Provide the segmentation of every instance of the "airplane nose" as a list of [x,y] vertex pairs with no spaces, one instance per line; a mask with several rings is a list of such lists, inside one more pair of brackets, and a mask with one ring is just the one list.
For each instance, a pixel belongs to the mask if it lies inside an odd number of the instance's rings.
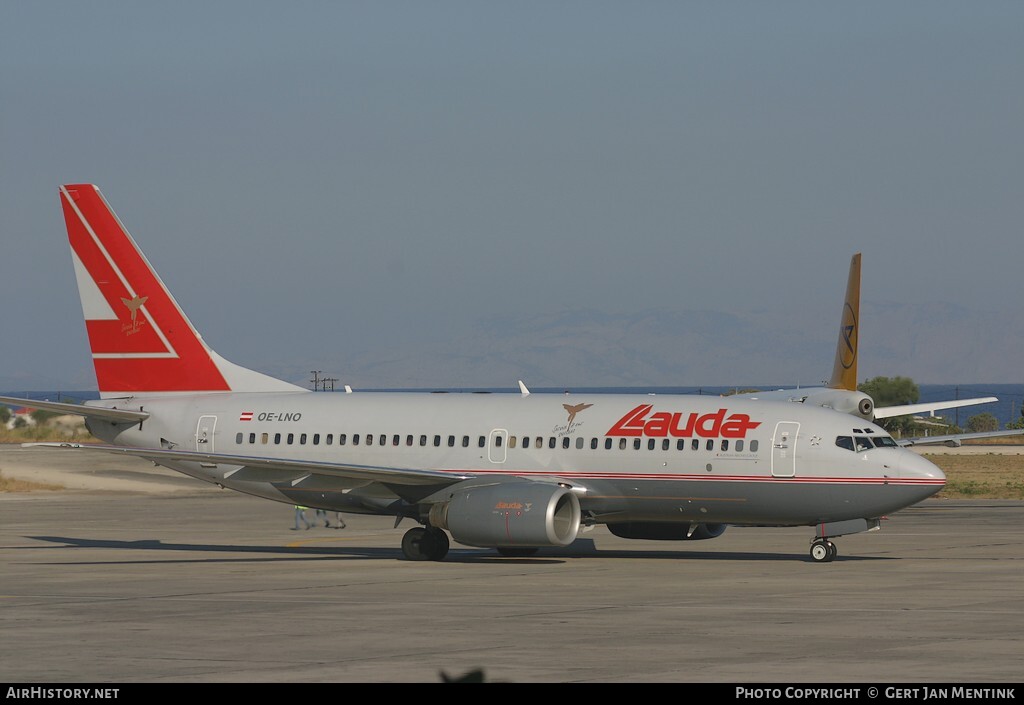
[[929,496],[939,491],[946,483],[946,477],[942,470],[931,462],[912,450],[905,450],[899,466],[901,482],[916,485],[927,491],[922,498]]

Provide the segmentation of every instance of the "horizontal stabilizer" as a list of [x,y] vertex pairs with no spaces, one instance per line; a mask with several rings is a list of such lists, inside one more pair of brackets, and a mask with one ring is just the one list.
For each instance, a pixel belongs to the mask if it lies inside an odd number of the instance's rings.
[[92,418],[96,418],[116,423],[137,423],[149,418],[150,414],[144,411],[101,407],[67,403],[43,401],[10,397],[0,396],[0,404],[12,405],[54,412],[62,414],[75,415]]

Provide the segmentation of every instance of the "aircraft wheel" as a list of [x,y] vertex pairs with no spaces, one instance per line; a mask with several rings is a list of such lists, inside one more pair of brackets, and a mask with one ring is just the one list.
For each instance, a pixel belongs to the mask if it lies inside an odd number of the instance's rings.
[[830,543],[825,541],[815,541],[810,548],[810,557],[816,562],[829,562],[834,556],[832,549],[829,548]]
[[829,558],[826,560],[829,562],[833,561],[837,557],[838,553],[837,547],[833,542],[827,542],[830,554]]
[[422,561],[429,560],[430,556],[427,551],[431,542],[427,537],[427,529],[420,527],[414,527],[405,533],[402,540],[402,550],[406,559],[413,561]]
[[507,557],[527,557],[535,555],[538,552],[539,548],[535,547],[498,547],[497,550],[500,555]]
[[426,533],[421,544],[424,548],[429,560],[440,561],[446,557],[450,547],[450,543],[447,534],[441,529],[434,527],[430,527],[425,530]]

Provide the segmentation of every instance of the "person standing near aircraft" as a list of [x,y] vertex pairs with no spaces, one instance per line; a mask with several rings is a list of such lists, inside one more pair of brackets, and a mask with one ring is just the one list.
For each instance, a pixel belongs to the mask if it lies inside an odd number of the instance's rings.
[[294,509],[295,511],[295,525],[292,530],[298,530],[300,521],[304,524],[306,530],[310,529],[311,525],[305,515],[306,507],[299,505],[295,505]]

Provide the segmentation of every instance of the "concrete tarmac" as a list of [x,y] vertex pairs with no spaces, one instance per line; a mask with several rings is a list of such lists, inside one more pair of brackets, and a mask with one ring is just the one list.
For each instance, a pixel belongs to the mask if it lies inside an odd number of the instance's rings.
[[[132,491],[92,489],[0,494],[0,681],[25,683],[356,682],[392,683],[437,682],[482,668],[486,680],[510,682],[907,683],[1014,683],[1020,681],[1024,653],[1024,502],[929,500],[892,516],[878,532],[838,538],[839,556],[833,564],[811,564],[807,553],[812,529],[729,528],[719,539],[696,542],[629,541],[596,527],[566,550],[544,550],[533,559],[514,559],[456,544],[443,563],[403,561],[399,542],[410,521],[395,529],[391,518],[346,515],[347,529],[293,530],[293,507],[217,489],[131,459],[86,458],[58,451],[40,451],[29,461],[131,483]],[[25,458],[21,449],[0,449],[0,467]]]

